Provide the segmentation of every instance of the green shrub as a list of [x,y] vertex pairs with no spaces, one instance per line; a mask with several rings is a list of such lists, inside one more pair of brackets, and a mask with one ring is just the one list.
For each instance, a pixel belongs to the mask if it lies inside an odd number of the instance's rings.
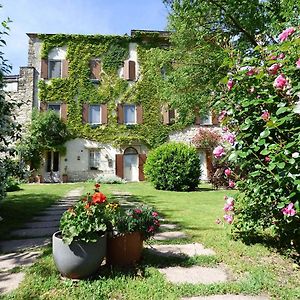
[[146,176],[154,185],[156,189],[165,190],[184,191],[191,190],[195,190],[199,183],[200,172],[200,162],[199,157],[195,148],[181,143],[176,143],[172,142],[172,143],[163,144],[149,153],[144,169]]
[[15,177],[10,176],[7,178],[6,185],[6,190],[7,192],[18,191],[21,189],[19,186],[20,183],[19,182]]

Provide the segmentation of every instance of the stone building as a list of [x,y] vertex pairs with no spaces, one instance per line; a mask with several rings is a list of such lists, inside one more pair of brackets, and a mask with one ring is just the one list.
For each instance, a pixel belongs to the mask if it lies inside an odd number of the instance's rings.
[[[203,118],[196,117],[195,125],[178,131],[172,130],[173,121],[176,117],[174,111],[157,102],[157,108],[149,105],[153,98],[153,104],[157,100],[154,95],[145,95],[139,91],[142,82],[147,80],[148,75],[144,72],[147,59],[142,62],[138,48],[145,45],[144,54],[152,47],[151,34],[156,34],[160,47],[166,47],[168,43],[168,32],[138,31],[132,30],[131,37],[125,36],[121,37],[66,35],[41,35],[29,33],[28,67],[20,67],[20,76],[6,76],[6,88],[9,96],[24,100],[26,104],[17,112],[19,120],[23,124],[30,122],[32,108],[36,106],[40,111],[55,110],[76,136],[65,144],[67,150],[64,154],[54,151],[46,152],[39,171],[45,182],[61,182],[63,174],[67,174],[69,181],[84,181],[102,175],[107,176],[116,175],[129,181],[144,181],[143,167],[147,154],[150,149],[147,133],[151,130],[155,140],[155,126],[159,134],[159,128],[168,127],[170,141],[180,141],[189,144],[199,127],[217,127],[216,119],[210,115]],[[207,181],[212,162],[210,151],[199,151],[202,171],[202,179]],[[116,67],[111,57],[121,60]],[[153,110],[157,111],[157,116],[153,119]],[[144,33],[141,38],[140,32]],[[100,48],[101,40],[103,44]],[[81,55],[82,59],[78,60]]]

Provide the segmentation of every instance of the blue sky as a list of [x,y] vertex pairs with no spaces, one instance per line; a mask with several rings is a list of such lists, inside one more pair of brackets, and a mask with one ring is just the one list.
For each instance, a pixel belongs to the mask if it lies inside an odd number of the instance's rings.
[[13,21],[10,25],[10,35],[6,38],[7,46],[2,49],[5,54],[5,58],[9,60],[13,67],[12,74],[19,74],[19,66],[27,66],[27,60],[28,38],[26,33],[70,33],[93,34],[130,34],[130,29],[143,29],[162,30],[166,29],[168,12],[161,0],[0,0],[0,2],[3,6],[0,10],[0,18],[1,22],[8,17]]

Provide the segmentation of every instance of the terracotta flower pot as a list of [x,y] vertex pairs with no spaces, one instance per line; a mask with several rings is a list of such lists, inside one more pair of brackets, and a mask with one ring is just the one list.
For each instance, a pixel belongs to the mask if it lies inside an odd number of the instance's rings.
[[64,243],[61,237],[61,232],[59,231],[54,233],[52,238],[53,248],[53,258],[56,266],[61,275],[65,277],[75,279],[79,279],[88,277],[93,274],[99,269],[104,258],[106,254],[106,235],[100,236],[96,242],[88,242],[74,241],[69,245]]
[[107,254],[106,261],[107,259],[107,264],[115,266],[121,266],[132,265],[140,261],[143,247],[143,241],[142,236],[140,232],[129,233],[123,234],[118,236],[108,237],[107,244]]

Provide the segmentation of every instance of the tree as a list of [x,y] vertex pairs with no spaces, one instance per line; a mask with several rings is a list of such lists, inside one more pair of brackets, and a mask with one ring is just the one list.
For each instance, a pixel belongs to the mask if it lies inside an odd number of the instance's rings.
[[[14,156],[15,152],[12,145],[20,136],[20,131],[19,133],[20,125],[16,124],[16,119],[14,115],[14,111],[17,106],[20,106],[20,104],[14,100],[6,98],[4,90],[4,76],[10,72],[11,68],[7,61],[4,57],[4,52],[0,50],[0,201],[4,199],[6,194],[6,183],[7,179],[10,174],[10,166],[11,158]],[[6,43],[3,37],[8,34],[9,29],[8,25],[10,21],[9,19],[2,22],[2,29],[0,32],[0,47],[4,47]],[[0,8],[2,7],[0,4]]]

